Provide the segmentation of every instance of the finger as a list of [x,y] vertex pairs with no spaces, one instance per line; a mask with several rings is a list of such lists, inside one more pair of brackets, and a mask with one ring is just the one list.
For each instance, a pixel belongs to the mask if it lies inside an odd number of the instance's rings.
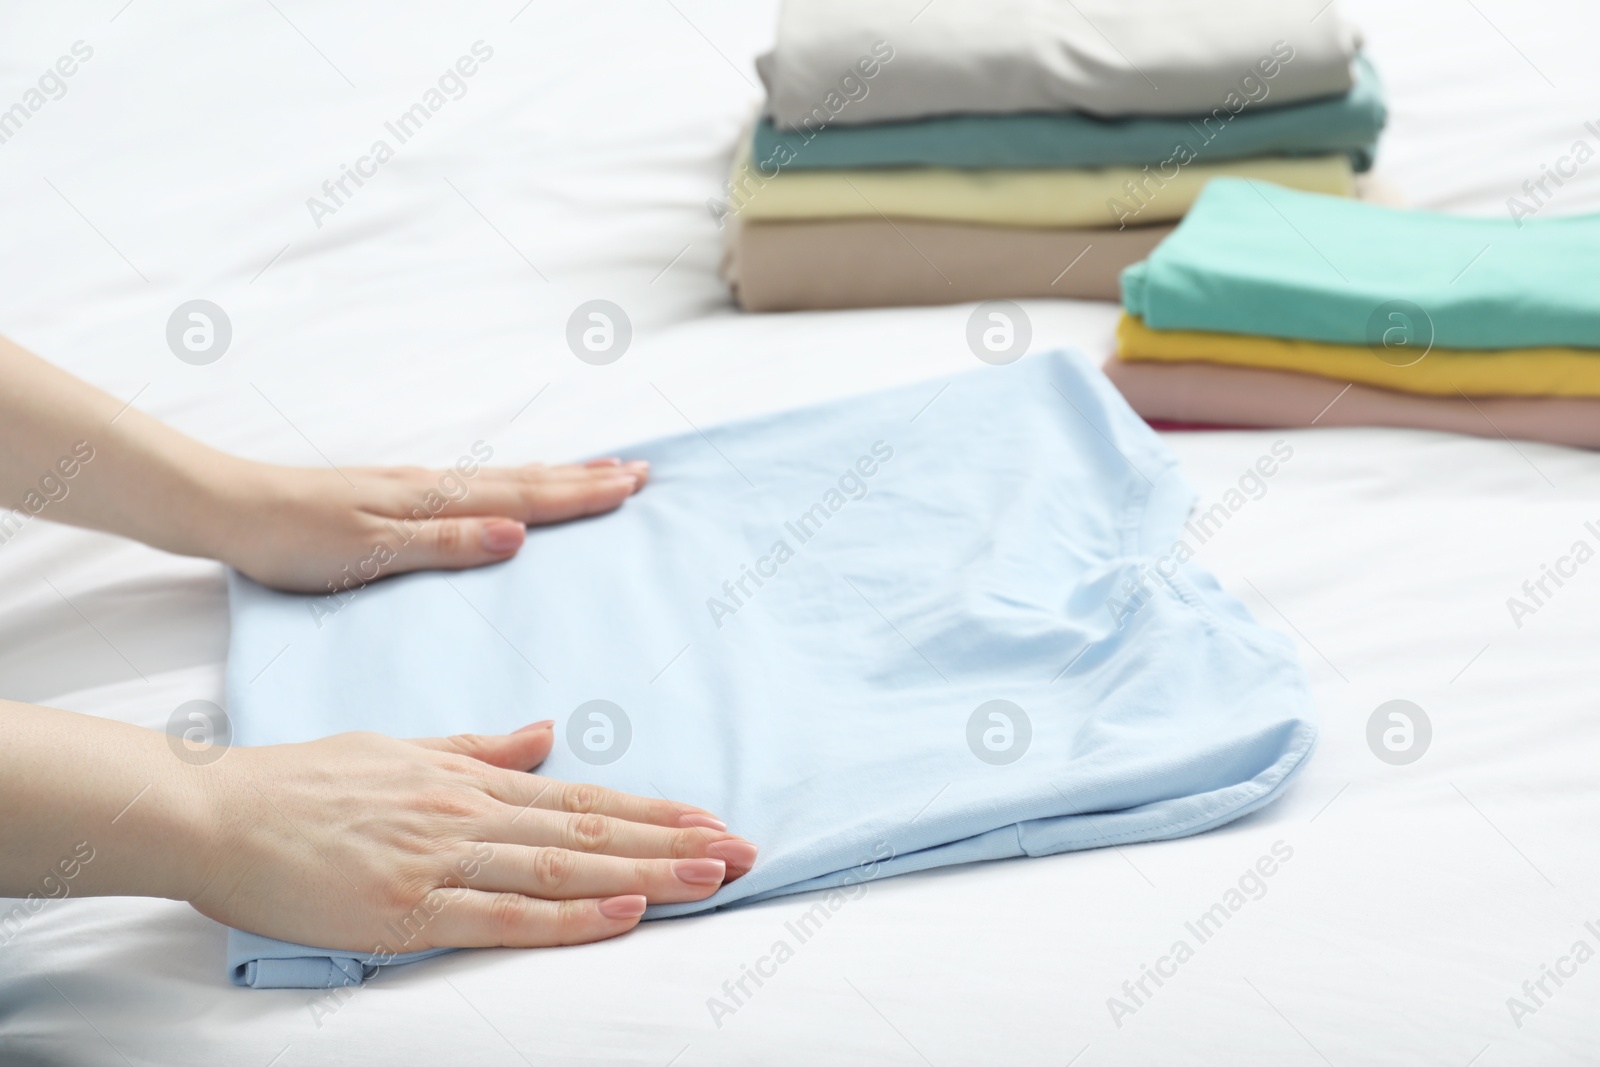
[[506,503],[518,507],[512,514],[530,526],[553,523],[610,512],[642,487],[645,481],[644,472],[631,472],[624,466],[619,473],[605,473],[589,479],[562,480],[533,478],[509,479],[501,483],[485,483],[486,498],[499,493],[507,497]]
[[[456,500],[433,497],[434,514],[439,518],[504,516],[530,525],[556,522],[611,511],[648,481],[648,463],[547,468],[530,467],[483,471]],[[410,515],[415,505],[416,489],[396,485],[382,499],[381,509],[393,516]]]
[[593,476],[601,468],[622,466],[624,461],[617,457],[605,457],[580,463],[549,465],[538,462],[530,462],[511,467],[480,467],[471,474],[419,466],[389,466],[344,468],[346,474],[358,481],[389,482],[395,488],[406,491],[410,501],[420,500],[430,491],[443,495],[458,489],[457,480],[464,482],[470,487],[473,480],[484,477],[494,478],[514,472],[529,471],[541,472],[551,477]]
[[521,521],[506,517],[431,518],[413,525],[410,539],[393,550],[393,558],[386,563],[384,574],[395,574],[427,569],[465,569],[503,561],[514,556],[524,543],[527,531]]
[[485,481],[513,481],[536,476],[540,479],[554,482],[586,480],[626,474],[633,475],[648,467],[646,461],[635,461],[625,462],[619,458],[608,458],[581,463],[550,466],[538,464],[527,464],[516,467],[484,467],[477,477]]
[[427,895],[419,906],[427,909],[433,918],[424,928],[424,935],[433,947],[544,947],[587,943],[623,934],[637,925],[647,902],[643,895],[626,895],[597,900],[541,900],[517,894],[466,889],[438,889]]
[[553,721],[547,720],[522,727],[510,734],[498,735],[460,734],[445,737],[410,739],[410,743],[423,748],[467,756],[493,766],[522,773],[544,761],[553,747]]
[[703,808],[662,798],[648,798],[589,784],[561,782],[537,776],[522,775],[492,775],[486,790],[501,802],[519,807],[535,807],[552,811],[580,814],[596,813],[622,819],[665,827],[700,827],[723,832],[728,828],[723,821]]
[[751,870],[758,852],[757,846],[733,834],[702,828],[668,828],[595,814],[566,814],[534,808],[505,808],[503,822],[489,817],[482,828],[488,840],[513,844],[554,847],[582,853],[641,859],[679,859],[702,858],[722,859],[727,865],[729,881]]
[[[648,480],[650,465],[647,460],[625,460],[619,457],[606,457],[586,461],[581,464],[551,466],[540,468],[550,477],[592,477],[605,474],[626,472],[634,475],[644,481]],[[485,468],[483,472],[491,477],[514,477],[518,468]]]
[[485,471],[487,476],[477,488],[476,501],[471,494],[457,505],[464,509],[480,510],[487,507],[512,507],[520,510],[509,512],[531,523],[555,521],[608,510],[618,501],[639,490],[649,481],[649,464],[643,460],[611,464],[589,465],[536,469],[515,468]]
[[485,468],[483,474],[491,481],[507,481],[514,482],[529,476],[526,472],[530,471],[551,482],[593,479],[611,476],[630,475],[636,479],[640,489],[649,481],[650,463],[644,460],[624,460],[613,456],[580,464],[544,467],[500,468]]
[[641,893],[652,903],[695,901],[712,895],[726,878],[726,862],[711,858],[639,860],[574,852],[557,848],[494,844],[490,860],[480,862],[470,885],[475,889],[517,893],[549,900],[598,898]]

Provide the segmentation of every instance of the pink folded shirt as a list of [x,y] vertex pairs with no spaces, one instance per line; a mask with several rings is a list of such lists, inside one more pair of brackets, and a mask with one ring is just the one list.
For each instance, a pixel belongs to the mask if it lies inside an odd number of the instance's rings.
[[1223,428],[1375,426],[1425,429],[1488,437],[1536,441],[1593,449],[1600,448],[1600,398],[1442,397],[1408,394],[1288,372],[1195,363],[1155,364],[1111,358],[1104,371],[1137,412],[1148,421],[1191,427]]

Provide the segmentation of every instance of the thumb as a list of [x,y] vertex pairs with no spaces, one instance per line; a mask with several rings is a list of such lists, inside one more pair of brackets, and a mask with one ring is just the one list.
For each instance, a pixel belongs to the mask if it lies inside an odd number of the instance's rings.
[[410,743],[425,748],[467,756],[494,766],[514,770],[528,770],[541,763],[547,758],[553,746],[553,721],[548,720],[524,726],[512,733],[503,735],[457,734],[446,737],[411,739]]
[[520,521],[501,517],[458,517],[427,520],[413,541],[398,552],[389,572],[398,573],[427,569],[465,569],[505,560],[515,555],[525,541],[526,529]]

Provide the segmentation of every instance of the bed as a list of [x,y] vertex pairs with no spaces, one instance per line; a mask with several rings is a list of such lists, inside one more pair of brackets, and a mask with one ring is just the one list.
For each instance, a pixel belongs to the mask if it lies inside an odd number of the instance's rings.
[[[1265,622],[1297,640],[1320,709],[1321,750],[1281,802],[1195,839],[949,869],[873,883],[777,966],[759,963],[809,901],[800,897],[646,926],[619,940],[577,949],[456,953],[336,993],[240,990],[225,981],[222,929],[180,903],[125,898],[54,901],[0,947],[0,1061],[7,1065],[476,1063],[696,1065],[758,1063],[1133,1064],[1161,1062],[1493,1065],[1595,1062],[1600,1003],[1600,685],[1600,565],[1581,568],[1531,615],[1513,618],[1506,601],[1581,538],[1600,545],[1600,457],[1571,449],[1419,432],[1344,430],[1167,434],[1203,501],[1214,500],[1279,439],[1294,458],[1200,549],[1200,559]],[[0,146],[7,255],[0,259],[0,330],[213,446],[286,463],[446,463],[479,438],[502,460],[577,458],[669,432],[970,370],[965,307],[740,315],[716,275],[721,239],[712,211],[737,133],[759,96],[751,61],[771,37],[773,5],[685,0],[620,0],[595,8],[508,0],[460,6],[228,2],[189,7],[109,0],[91,6],[11,3],[0,18],[0,108],[82,41],[93,55]],[[1416,206],[1494,216],[1581,140],[1600,149],[1598,9],[1571,0],[1349,0],[1393,104],[1378,170]],[[183,701],[221,698],[227,622],[223,569],[96,534],[34,522],[0,547],[0,694],[159,727]],[[1033,352],[1068,346],[1097,362],[1111,350],[1112,304],[1032,300]],[[624,357],[602,367],[574,358],[564,339],[572,310],[594,298],[620,305],[634,332]],[[461,55],[477,69],[364,183],[338,182]],[[174,307],[211,299],[233,323],[229,351],[205,366],[174,359],[164,333]],[[1432,736],[1418,759],[1392,763],[1368,741],[1374,712],[1397,699],[1423,710]],[[1600,162],[1586,162],[1545,200],[1541,214],[1600,210]],[[1232,898],[1224,921],[1190,927]]]

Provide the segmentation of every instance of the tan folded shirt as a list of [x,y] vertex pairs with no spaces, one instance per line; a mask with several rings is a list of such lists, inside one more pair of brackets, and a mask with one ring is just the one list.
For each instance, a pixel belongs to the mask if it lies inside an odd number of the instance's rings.
[[1584,448],[1600,448],[1600,399],[1564,397],[1446,397],[1411,394],[1297,373],[1200,363],[1157,363],[1126,361],[1112,357],[1103,370],[1137,413],[1146,419],[1231,426],[1298,427],[1376,426],[1414,428],[1487,437],[1538,441]]
[[[1144,258],[1174,227],[1167,225],[1115,228],[1040,228],[880,218],[791,221],[745,221],[730,215],[720,274],[743,309],[756,312],[961,303],[993,299],[1059,298],[1120,300],[1119,276],[1123,268]],[[1391,206],[1405,206],[1401,193],[1370,173],[1357,178],[1357,193],[1362,199]]]
[[1172,230],[1171,226],[1130,227],[1126,229],[1041,229],[877,218],[791,222],[730,222],[739,229],[729,239],[721,271],[739,303],[748,311],[781,311],[959,303],[991,299],[1058,298],[1118,300],[1118,279],[1123,268],[1142,259]]

